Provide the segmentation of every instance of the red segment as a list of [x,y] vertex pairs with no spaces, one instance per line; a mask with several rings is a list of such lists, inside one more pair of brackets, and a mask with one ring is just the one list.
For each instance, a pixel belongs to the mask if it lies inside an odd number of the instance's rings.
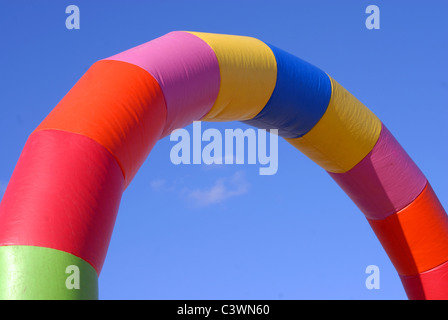
[[54,129],[81,134],[94,140],[111,152],[121,167],[125,176],[125,185],[127,186],[133,178],[155,144],[159,139],[165,125],[166,115],[166,105],[162,91],[157,81],[145,70],[132,64],[119,61],[103,60],[95,63],[89,69],[44,120],[35,131]]
[[87,261],[100,273],[106,254],[124,188],[124,180],[123,173],[115,158],[102,146],[93,140],[82,135],[56,130],[43,130],[31,134],[23,150],[0,204],[0,245],[26,245],[52,248],[70,253]]
[[448,300],[448,261],[439,266],[415,276],[400,276],[404,288],[409,299],[414,300]]

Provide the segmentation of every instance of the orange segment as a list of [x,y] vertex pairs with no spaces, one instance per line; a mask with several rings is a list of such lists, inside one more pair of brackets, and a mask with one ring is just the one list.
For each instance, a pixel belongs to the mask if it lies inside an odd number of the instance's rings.
[[374,220],[368,219],[370,224],[391,260],[400,275],[416,275],[420,273],[431,269],[443,263],[448,260],[448,217],[440,202],[431,187],[428,183],[420,195],[408,206],[398,212],[382,220]]
[[159,138],[165,124],[166,114],[166,106],[162,92],[158,83],[148,72],[134,65],[124,62],[108,60],[103,60],[93,64],[90,68],[54,109],[34,131],[53,129],[76,133],[86,136],[96,141],[109,150],[117,160],[124,174],[126,187],[128,185]]

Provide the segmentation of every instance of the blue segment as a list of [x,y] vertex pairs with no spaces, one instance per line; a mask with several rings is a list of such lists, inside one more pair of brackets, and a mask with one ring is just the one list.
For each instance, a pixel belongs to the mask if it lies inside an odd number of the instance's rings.
[[312,129],[325,113],[331,97],[331,81],[327,74],[310,64],[286,52],[271,45],[268,45],[274,53],[277,63],[277,80],[275,88],[269,101],[259,114],[252,119],[242,122],[263,129],[279,129],[279,135],[285,138],[296,138],[302,136]]

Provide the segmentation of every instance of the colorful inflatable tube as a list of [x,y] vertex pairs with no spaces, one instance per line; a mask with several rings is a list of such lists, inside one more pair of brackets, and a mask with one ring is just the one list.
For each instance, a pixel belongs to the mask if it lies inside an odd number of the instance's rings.
[[[171,32],[157,39],[95,63],[90,68],[28,138],[0,205],[0,297],[6,299],[98,299],[97,281],[104,261],[122,194],[158,140],[195,121],[243,121],[258,128],[270,129],[277,128],[281,136],[327,171],[363,212],[398,272],[409,299],[448,299],[448,217],[427,179],[385,126],[371,111],[326,73],[289,53],[251,37],[190,32]],[[82,277],[79,289],[67,288],[68,266],[76,266]]]

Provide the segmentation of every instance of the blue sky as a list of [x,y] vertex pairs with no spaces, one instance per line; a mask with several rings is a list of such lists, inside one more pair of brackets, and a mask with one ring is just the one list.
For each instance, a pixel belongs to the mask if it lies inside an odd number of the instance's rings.
[[[444,206],[448,207],[446,128],[448,92],[447,70],[448,34],[446,1],[323,0],[305,1],[196,1],[0,1],[0,88],[0,198],[28,136],[92,64],[97,61],[175,30],[201,31],[252,36],[286,50],[326,71],[373,111],[387,126],[426,175]],[[361,212],[323,170],[283,140],[279,140],[278,172],[271,176],[258,175],[259,165],[173,165],[170,160],[170,151],[175,143],[167,138],[159,141],[123,197],[107,257],[99,282],[101,299],[406,299],[399,277]],[[374,3],[380,8],[381,30],[369,30],[365,27],[366,7]],[[72,3],[80,8],[80,30],[67,30],[65,8]],[[380,272],[380,290],[368,290],[365,285],[367,265],[378,265]],[[202,123],[203,129],[215,128],[220,130],[249,127],[236,123]]]

